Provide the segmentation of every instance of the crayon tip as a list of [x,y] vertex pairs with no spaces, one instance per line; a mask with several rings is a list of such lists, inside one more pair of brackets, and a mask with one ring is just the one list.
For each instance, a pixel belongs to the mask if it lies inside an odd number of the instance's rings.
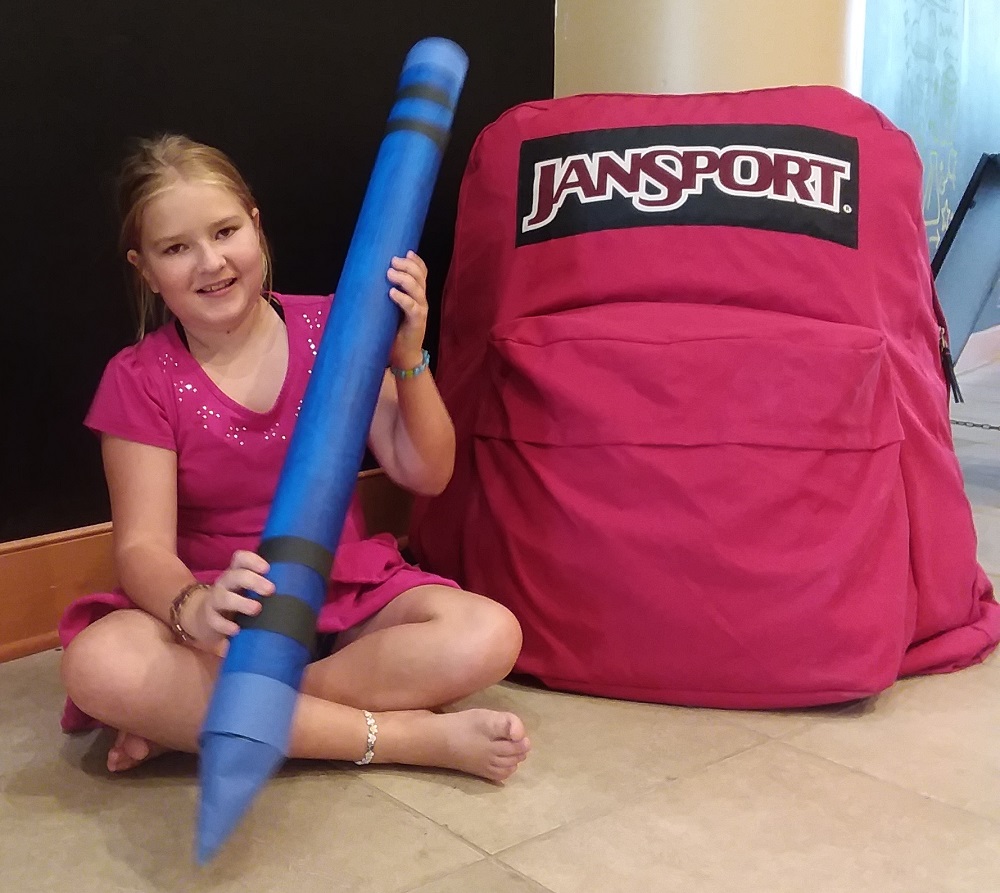
[[259,791],[280,767],[286,757],[280,750],[268,744],[233,735],[209,733],[202,738],[200,760],[201,794],[197,840],[197,862],[202,865],[210,861],[238,824]]

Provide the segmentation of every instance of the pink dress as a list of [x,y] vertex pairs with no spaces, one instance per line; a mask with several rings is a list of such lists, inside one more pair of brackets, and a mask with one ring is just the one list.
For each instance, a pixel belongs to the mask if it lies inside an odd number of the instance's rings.
[[[84,424],[94,431],[174,451],[178,467],[178,555],[200,581],[213,581],[228,565],[236,549],[256,550],[302,401],[330,305],[330,297],[278,296],[285,318],[289,348],[287,375],[274,406],[265,413],[253,412],[229,398],[208,377],[183,344],[174,324],[167,324],[116,355],[107,366]],[[360,504],[356,494],[350,507],[330,577],[327,600],[317,619],[319,633],[340,632],[370,617],[400,593],[423,584],[456,586],[455,582],[425,572],[404,561],[391,534],[367,536]],[[84,596],[69,605],[58,626],[64,648],[86,626],[115,609],[136,607],[121,590]],[[92,727],[97,723],[68,700],[62,723],[66,732]]]

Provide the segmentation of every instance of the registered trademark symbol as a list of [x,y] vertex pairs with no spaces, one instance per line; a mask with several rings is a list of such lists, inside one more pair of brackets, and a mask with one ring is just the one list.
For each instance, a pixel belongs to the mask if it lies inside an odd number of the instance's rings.
[[848,204],[844,204],[842,209],[844,213],[848,213],[848,214],[852,212],[852,206]]

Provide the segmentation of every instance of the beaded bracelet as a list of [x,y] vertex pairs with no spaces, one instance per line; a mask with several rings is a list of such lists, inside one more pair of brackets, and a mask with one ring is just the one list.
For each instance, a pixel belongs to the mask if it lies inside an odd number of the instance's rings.
[[362,759],[354,761],[358,766],[368,765],[373,759],[378,730],[377,724],[372,714],[366,710],[362,711],[367,727],[366,751]]
[[426,349],[422,349],[422,361],[416,366],[410,369],[402,369],[390,366],[390,373],[397,379],[405,379],[412,378],[423,372],[429,367],[430,357],[429,353]]
[[199,590],[211,588],[207,584],[196,581],[184,587],[172,602],[169,614],[173,632],[182,643],[192,643],[196,640],[184,628],[180,619],[181,610],[193,593]]

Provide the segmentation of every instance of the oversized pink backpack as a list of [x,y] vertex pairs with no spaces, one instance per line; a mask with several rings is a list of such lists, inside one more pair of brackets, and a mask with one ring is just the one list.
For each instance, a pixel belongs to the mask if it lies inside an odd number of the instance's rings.
[[942,339],[922,220],[920,162],[911,140],[871,106],[834,87],[796,87],[731,94],[657,96],[589,95],[526,104],[509,111],[479,135],[462,184],[455,248],[443,304],[438,383],[458,430],[455,478],[442,496],[417,503],[410,542],[425,566],[505,603],[523,624],[524,647],[516,669],[559,689],[667,703],[750,708],[800,706],[855,699],[883,690],[902,674],[952,671],[983,659],[1000,639],[1000,615],[989,580],[977,564],[974,525],[951,439]]

